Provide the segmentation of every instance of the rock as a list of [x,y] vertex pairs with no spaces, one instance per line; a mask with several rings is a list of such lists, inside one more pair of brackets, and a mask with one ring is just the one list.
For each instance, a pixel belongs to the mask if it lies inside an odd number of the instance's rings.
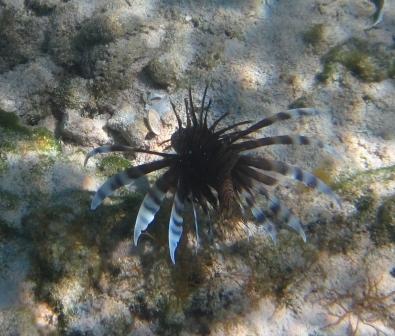
[[73,77],[71,78],[66,78],[62,80],[57,88],[54,93],[53,101],[58,108],[62,110],[66,108],[75,109],[81,111],[86,107],[93,104],[91,94],[88,88],[88,81],[80,77]]
[[71,336],[74,332],[83,333],[92,333],[93,335],[104,336],[118,336],[127,335],[133,322],[133,319],[127,305],[121,302],[108,297],[102,298],[95,298],[95,300],[89,300],[79,304],[76,310],[68,322],[70,333]]
[[157,85],[164,87],[176,87],[183,81],[185,72],[188,68],[193,59],[194,51],[190,44],[186,43],[189,35],[191,33],[189,25],[182,24],[178,24],[173,27],[173,31],[169,33],[170,37],[166,40],[166,52],[158,55],[150,61],[145,70],[150,79]]
[[147,112],[147,123],[149,130],[155,134],[155,135],[159,135],[161,132],[161,120],[159,115],[157,111],[153,109],[149,109]]
[[[89,49],[83,51],[81,58],[81,68],[85,77],[94,78],[94,85],[97,95],[107,95],[115,91],[120,90],[127,89],[130,85],[133,79],[158,52],[158,44],[150,45],[149,41],[153,32],[147,33],[136,33],[127,39],[125,38],[119,39],[107,45],[96,45]],[[160,36],[154,37],[161,41],[161,36],[165,32],[160,29],[154,32]]]
[[122,24],[120,20],[120,13],[116,11],[108,12],[107,10],[106,12],[95,15],[88,19],[84,21],[83,25],[80,30],[76,39],[77,48],[81,50],[88,49],[94,45],[103,44],[107,44],[113,42],[118,38],[122,37],[125,33],[126,28]]
[[0,110],[7,112],[14,112],[18,114],[26,124],[37,124],[39,120],[45,118],[51,114],[51,104],[52,94],[55,90],[58,84],[58,77],[62,70],[57,66],[47,57],[40,57],[29,63],[17,66],[13,70],[0,75]]
[[3,7],[0,7],[0,74],[11,69],[16,65],[30,61],[40,55],[43,46],[45,42],[45,35],[48,22],[47,18],[41,17],[37,17],[30,15],[21,9],[17,9],[14,7],[7,6]]
[[145,107],[146,110],[152,109],[156,111],[162,119],[166,114],[171,113],[172,108],[170,102],[168,95],[166,93],[160,92],[154,91],[156,92],[150,92],[147,103]]
[[31,9],[39,16],[43,16],[51,14],[55,7],[61,3],[61,1],[59,0],[26,0],[25,3],[26,6]]
[[81,117],[77,110],[70,109],[66,109],[64,115],[61,127],[61,131],[64,136],[81,145],[86,146],[101,145],[105,144],[109,142],[109,138],[107,134],[103,129],[106,124],[104,120],[97,119],[93,119]]
[[79,53],[75,48],[74,41],[78,35],[79,28],[86,16],[79,8],[75,2],[66,2],[56,7],[56,8],[51,16],[51,28],[48,35],[48,49],[57,64],[67,67],[72,67],[79,63]]
[[120,133],[122,137],[126,140],[128,144],[139,147],[144,146],[144,140],[147,133],[147,129],[142,119],[138,117],[136,113],[133,109],[129,104],[124,104],[120,109],[116,111],[114,115],[108,120],[107,125],[108,128]]

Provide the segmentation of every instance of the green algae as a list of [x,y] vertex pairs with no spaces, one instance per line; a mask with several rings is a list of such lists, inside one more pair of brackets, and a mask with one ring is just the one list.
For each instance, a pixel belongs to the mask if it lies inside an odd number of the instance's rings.
[[[110,206],[102,206],[95,211],[89,211],[90,197],[88,192],[74,191],[70,190],[56,195],[52,199],[47,196],[41,196],[33,210],[23,218],[22,223],[27,235],[34,244],[39,264],[46,269],[46,275],[51,274],[51,280],[58,279],[65,277],[76,276],[86,283],[98,278],[103,263],[105,263],[107,252],[111,251],[118,240],[123,239],[126,232],[131,230],[129,223],[132,219],[127,220],[128,216],[135,214],[142,198],[140,194],[135,194],[120,198],[124,200],[118,204]],[[46,232],[45,237],[40,233]]]
[[332,48],[322,59],[323,67],[323,71],[318,75],[318,79],[323,82],[329,81],[334,75],[337,70],[337,64],[341,64],[355,76],[365,82],[378,82],[388,78],[394,78],[394,51],[387,48],[385,45],[378,43],[373,44],[361,39],[352,38]]
[[391,197],[384,199],[382,203],[378,208],[377,215],[370,228],[371,236],[376,245],[380,246],[387,244],[395,244],[395,196],[391,196]]
[[7,112],[0,110],[0,127],[6,131],[14,132],[14,133],[26,135],[30,135],[30,131],[28,127],[20,125],[19,119],[16,114],[15,114],[11,112]]
[[373,183],[378,183],[384,185],[389,181],[395,181],[395,165],[361,172],[345,178],[341,179],[334,185],[334,189],[340,193],[342,198],[353,202],[358,212],[349,220],[345,223],[345,227],[349,226],[354,235],[363,230],[363,225],[366,225],[371,238],[376,245],[380,246],[389,243],[393,243],[395,238],[394,221],[394,197],[390,196],[382,200],[372,188]]
[[1,151],[0,153],[0,175],[1,175],[7,171],[9,167],[7,159],[5,155]]
[[343,194],[343,197],[346,197],[351,200],[361,195],[374,182],[381,181],[383,182],[395,179],[395,165],[391,166],[369,170],[356,173],[352,175],[341,178],[335,183],[333,185],[333,189]]
[[[13,113],[4,112],[0,110],[0,148],[5,152],[23,152],[27,150],[33,150],[46,153],[51,152],[61,153],[61,145],[59,140],[55,138],[52,132],[43,127],[28,127],[20,124],[19,118]],[[1,158],[2,162],[5,159]]]
[[77,77],[72,78],[68,77],[61,81],[58,87],[54,90],[53,99],[55,105],[59,108],[81,109],[87,104],[87,100],[89,100],[89,93],[88,86],[85,80],[81,78]]
[[115,174],[131,166],[130,162],[126,159],[120,155],[109,155],[104,157],[97,163],[97,165],[98,169],[106,176],[114,175]]
[[54,0],[25,0],[25,5],[33,11],[36,15],[41,16],[47,16],[51,14],[55,9],[58,4],[58,1]]
[[55,138],[52,132],[45,128],[41,127],[37,127],[32,130],[32,134],[31,139],[33,141],[32,145],[35,150],[42,152],[53,152],[60,153],[61,151],[61,144],[59,140]]
[[113,42],[118,38],[122,37],[125,33],[125,30],[120,21],[118,15],[112,15],[108,13],[97,15],[88,20],[83,24],[79,33],[74,42],[77,49],[83,49],[90,48],[96,45],[101,44],[107,44]]
[[292,102],[288,107],[289,109],[304,108],[313,106],[313,105],[311,97],[307,96],[301,96]]
[[304,42],[305,43],[312,46],[313,47],[315,51],[319,51],[321,47],[323,47],[326,41],[326,28],[324,24],[316,24],[311,27],[311,28],[304,32],[302,38]]

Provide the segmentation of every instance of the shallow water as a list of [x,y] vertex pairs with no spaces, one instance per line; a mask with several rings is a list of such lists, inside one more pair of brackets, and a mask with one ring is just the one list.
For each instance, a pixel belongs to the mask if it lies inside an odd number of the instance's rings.
[[[383,20],[372,28],[376,8],[372,1],[274,1],[165,1],[145,0],[77,1],[39,0],[19,1],[3,0],[0,6],[0,335],[335,335],[394,334],[394,313],[395,143],[395,102],[393,37],[395,6],[393,1],[384,1]],[[207,100],[212,98],[209,123],[229,111],[220,128],[248,119],[254,122],[292,108],[315,107],[318,115],[279,122],[256,133],[255,138],[298,133],[322,142],[325,146],[274,145],[249,152],[251,156],[284,161],[314,174],[331,187],[341,200],[342,207],[336,207],[331,198],[294,181],[281,180],[281,186],[270,191],[301,220],[307,243],[284,224],[278,231],[276,243],[253,222],[259,211],[246,206],[242,221],[223,221],[214,210],[206,217],[196,201],[200,243],[197,249],[193,205],[186,204],[183,230],[173,264],[169,255],[168,228],[173,199],[169,192],[149,229],[141,234],[137,247],[132,240],[137,214],[149,185],[144,178],[109,195],[94,212],[89,209],[94,194],[109,177],[124,169],[154,160],[150,153],[110,153],[93,156],[84,168],[85,155],[98,145],[120,144],[162,152],[177,126],[170,100],[186,124],[184,101],[190,85],[195,105],[199,107],[206,81],[209,85]],[[151,187],[163,171],[147,176]],[[292,170],[290,176],[301,180],[299,170]],[[268,211],[263,196],[258,204]],[[306,184],[316,184],[304,174]]]

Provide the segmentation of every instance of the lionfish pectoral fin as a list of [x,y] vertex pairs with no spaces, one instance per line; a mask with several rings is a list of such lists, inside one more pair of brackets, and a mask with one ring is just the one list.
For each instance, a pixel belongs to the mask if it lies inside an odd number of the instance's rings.
[[136,220],[134,230],[134,244],[137,245],[140,236],[142,231],[146,230],[149,225],[153,220],[160,207],[163,200],[170,185],[169,174],[172,172],[169,170],[164,174],[163,174],[149,190],[145,196],[139,210]]
[[285,176],[289,178],[300,182],[310,188],[315,189],[331,197],[337,204],[341,209],[341,200],[331,188],[318,178],[312,174],[300,168],[295,166],[289,165],[281,161],[273,160],[262,158],[255,158],[248,156],[243,155],[243,160],[245,160],[249,166],[266,171],[271,171],[278,174]]
[[245,203],[247,207],[249,207],[253,216],[254,216],[255,220],[259,225],[260,232],[262,232],[269,235],[275,245],[277,242],[277,231],[275,226],[271,220],[266,216],[263,209],[256,204],[256,200],[254,196],[250,193],[243,191],[241,195],[242,197],[243,203]]
[[91,210],[95,210],[102,202],[107,196],[111,195],[114,191],[123,186],[127,185],[131,183],[135,180],[135,177],[130,177],[126,169],[126,171],[114,175],[107,180],[98,190],[94,196],[91,203]]
[[175,252],[181,237],[183,230],[183,217],[182,217],[184,209],[184,202],[183,195],[181,191],[179,186],[175,195],[172,208],[169,225],[168,234],[169,248],[171,260],[175,265]]
[[297,217],[285,206],[283,204],[276,196],[270,194],[264,187],[261,186],[257,188],[257,192],[266,197],[269,202],[268,207],[271,213],[277,218],[284,222],[288,226],[294,230],[300,235],[304,242],[306,242],[306,236],[302,226],[302,224],[298,217]]
[[274,123],[290,119],[294,119],[294,118],[319,114],[318,110],[314,108],[295,108],[297,109],[286,110],[288,111],[279,112],[269,117],[263,119],[244,130],[237,133],[232,137],[231,142],[234,142],[243,137],[260,129],[271,125]]
[[191,197],[191,202],[193,211],[195,227],[196,241],[196,252],[199,248],[200,244],[200,240],[198,226],[198,221],[196,208],[192,198]]
[[287,225],[296,231],[301,237],[306,244],[307,239],[306,236],[306,235],[303,229],[300,221],[297,217],[292,215],[292,217],[287,221]]
[[251,210],[255,218],[257,223],[260,224],[260,228],[271,238],[274,244],[278,243],[277,242],[277,230],[275,226],[271,220],[264,214],[263,210],[257,207],[253,207]]
[[89,159],[94,156],[98,154],[102,154],[106,153],[119,151],[123,152],[128,151],[134,151],[134,148],[129,146],[119,145],[106,145],[95,148],[89,152],[87,154],[84,161],[84,167],[85,167]]
[[140,165],[135,167],[128,168],[122,172],[114,175],[107,180],[98,190],[95,195],[91,203],[91,210],[95,210],[102,202],[107,196],[111,195],[114,191],[123,186],[127,185],[131,183],[136,179],[144,175],[149,173],[163,168],[169,165],[170,159],[164,159],[162,160],[154,161],[149,163]]

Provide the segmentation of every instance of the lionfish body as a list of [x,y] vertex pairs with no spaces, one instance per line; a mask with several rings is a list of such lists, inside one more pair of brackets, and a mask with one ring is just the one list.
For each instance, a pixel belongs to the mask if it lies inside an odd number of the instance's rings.
[[283,162],[264,158],[253,157],[244,153],[249,150],[275,144],[295,144],[306,145],[314,142],[305,136],[295,135],[284,135],[245,140],[245,137],[258,130],[279,121],[315,114],[317,110],[310,108],[301,108],[278,113],[262,120],[243,130],[238,130],[238,126],[249,124],[249,121],[240,122],[216,131],[219,122],[228,114],[223,115],[212,124],[208,126],[207,117],[212,100],[205,107],[206,87],[200,108],[196,108],[193,104],[191,90],[189,90],[189,99],[185,99],[186,113],[186,125],[184,126],[173,104],[173,108],[179,127],[169,140],[175,153],[159,152],[119,145],[97,147],[88,154],[84,163],[94,154],[116,151],[126,151],[143,152],[163,157],[161,159],[130,168],[109,178],[98,190],[92,201],[91,209],[95,209],[103,200],[117,189],[132,182],[137,178],[160,169],[167,168],[147,193],[140,207],[136,220],[134,231],[134,241],[136,245],[141,234],[154,219],[167,192],[172,191],[174,195],[168,230],[169,247],[171,260],[175,264],[175,252],[183,231],[183,214],[186,203],[191,203],[194,215],[196,235],[198,241],[198,225],[196,211],[198,205],[206,214],[212,209],[221,211],[225,215],[230,213],[235,205],[240,206],[242,211],[250,210],[258,225],[275,241],[278,228],[285,224],[299,233],[304,241],[306,239],[301,222],[280,200],[269,192],[268,188],[282,182],[281,176],[296,180],[331,196],[339,203],[338,198],[329,187],[313,175],[297,167],[291,166]]

